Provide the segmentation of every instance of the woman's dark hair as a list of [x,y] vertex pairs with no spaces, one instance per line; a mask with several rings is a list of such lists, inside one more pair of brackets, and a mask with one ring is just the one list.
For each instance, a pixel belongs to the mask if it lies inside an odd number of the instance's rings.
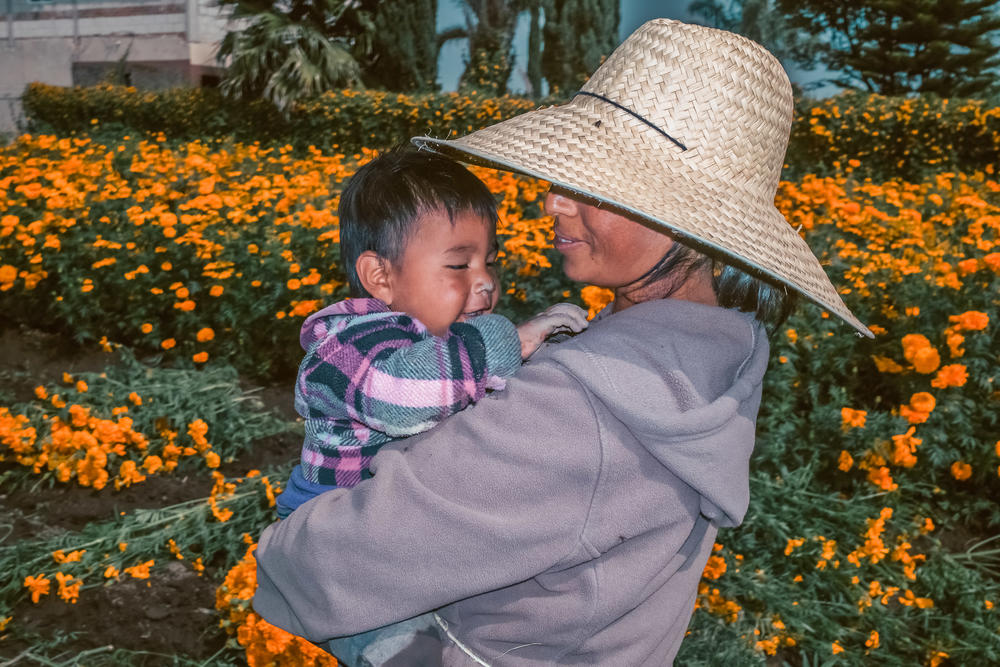
[[453,222],[456,215],[466,212],[479,216],[495,225],[498,219],[496,201],[484,183],[460,164],[440,155],[406,146],[398,146],[382,153],[359,169],[351,178],[342,192],[338,208],[341,262],[353,297],[370,297],[361,284],[356,271],[356,261],[363,252],[371,251],[391,262],[399,261],[419,218],[429,212],[444,211]]
[[675,242],[655,266],[640,278],[642,285],[649,285],[665,279],[668,288],[663,297],[668,297],[682,285],[693,273],[710,266],[713,274],[713,289],[720,306],[752,313],[772,333],[786,320],[797,304],[798,295],[781,285],[754,275],[723,260],[702,253],[674,237]]

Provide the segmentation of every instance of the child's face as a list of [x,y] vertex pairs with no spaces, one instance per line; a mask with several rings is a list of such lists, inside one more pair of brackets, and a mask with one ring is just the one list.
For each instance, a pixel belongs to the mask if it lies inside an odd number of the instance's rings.
[[445,337],[451,324],[493,311],[498,299],[498,281],[495,265],[498,250],[494,224],[470,212],[460,212],[450,221],[446,211],[433,211],[420,217],[399,261],[391,263],[392,301],[389,305],[393,310],[407,313],[424,323],[432,334]]

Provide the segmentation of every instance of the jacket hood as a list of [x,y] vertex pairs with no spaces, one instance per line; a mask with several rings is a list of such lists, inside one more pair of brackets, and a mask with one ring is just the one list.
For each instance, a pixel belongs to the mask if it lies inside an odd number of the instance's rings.
[[338,302],[324,308],[308,316],[304,322],[300,331],[300,344],[304,350],[309,351],[313,345],[325,339],[331,332],[335,332],[342,328],[356,316],[380,312],[390,312],[389,308],[380,300],[372,298],[353,298]]
[[[568,368],[610,410],[659,462],[701,495],[701,513],[718,526],[733,526],[741,524],[749,503],[748,464],[753,447],[756,417],[760,401],[762,380],[768,363],[769,346],[764,328],[749,314],[680,300],[666,299],[639,304],[593,324],[585,334],[552,348],[551,357]],[[614,340],[601,340],[611,335],[602,324],[609,318],[630,320],[627,327],[615,326]],[[618,359],[607,351],[617,349],[623,351]],[[591,350],[603,350],[601,356]]]

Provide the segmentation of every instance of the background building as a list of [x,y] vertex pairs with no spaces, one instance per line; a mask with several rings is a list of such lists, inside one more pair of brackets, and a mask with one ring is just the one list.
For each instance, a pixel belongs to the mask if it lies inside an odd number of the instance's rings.
[[22,117],[19,99],[27,83],[38,81],[55,85],[91,85],[104,81],[128,84],[143,89],[155,89],[188,85],[192,86],[215,85],[220,70],[215,66],[215,48],[226,32],[226,17],[212,0],[0,0],[7,4],[0,48],[0,132],[15,132]]

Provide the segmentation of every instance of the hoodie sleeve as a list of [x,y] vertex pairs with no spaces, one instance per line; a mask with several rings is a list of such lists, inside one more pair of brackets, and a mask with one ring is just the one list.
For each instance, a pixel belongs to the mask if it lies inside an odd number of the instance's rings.
[[588,392],[555,362],[541,362],[523,367],[508,387],[419,436],[387,445],[375,459],[376,475],[353,488],[323,493],[262,533],[257,551],[258,587],[254,601],[255,610],[273,624],[313,641],[351,634],[408,618],[467,597],[515,584],[575,558],[586,559],[581,540],[600,470],[600,434]]
[[401,313],[387,312],[358,317],[341,331],[310,347],[302,366],[299,383],[306,404],[305,417],[330,415],[330,402],[339,402],[351,419],[394,438],[410,436],[424,431],[483,397],[487,390],[512,375],[520,366],[520,343],[514,324],[500,315],[490,314],[452,325],[446,337],[431,336],[412,318]]

